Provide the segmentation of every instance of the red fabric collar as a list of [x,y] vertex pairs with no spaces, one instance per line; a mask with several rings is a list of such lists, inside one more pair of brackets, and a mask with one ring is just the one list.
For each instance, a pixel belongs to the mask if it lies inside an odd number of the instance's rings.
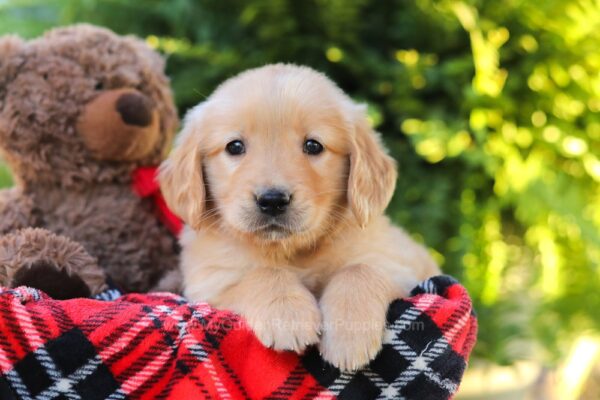
[[151,166],[149,167],[140,167],[133,171],[132,176],[132,188],[137,195],[142,198],[152,198],[155,206],[155,210],[158,218],[173,234],[178,235],[183,228],[183,223],[180,218],[171,211],[167,205],[161,192],[157,179],[158,167]]

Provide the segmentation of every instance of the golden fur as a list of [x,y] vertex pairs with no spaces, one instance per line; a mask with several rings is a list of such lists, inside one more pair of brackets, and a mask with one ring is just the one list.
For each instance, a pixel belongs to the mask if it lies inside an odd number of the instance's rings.
[[[378,136],[369,126],[364,107],[356,104],[323,75],[305,67],[277,64],[248,71],[225,82],[204,102],[189,112],[175,149],[161,168],[160,179],[168,204],[189,224],[182,237],[182,269],[184,277],[184,294],[192,300],[206,301],[217,307],[228,308],[243,315],[263,343],[278,350],[289,349],[301,352],[307,345],[318,343],[325,359],[344,370],[364,366],[381,348],[388,303],[404,295],[419,281],[438,273],[438,269],[425,250],[400,229],[392,226],[383,213],[393,194],[397,175],[394,161],[384,150]],[[277,227],[262,224],[254,196],[260,189],[282,187],[292,192],[292,201]],[[316,139],[326,148],[320,155],[308,155],[302,151],[306,139]],[[231,140],[244,140],[246,154],[233,156],[224,150]]]

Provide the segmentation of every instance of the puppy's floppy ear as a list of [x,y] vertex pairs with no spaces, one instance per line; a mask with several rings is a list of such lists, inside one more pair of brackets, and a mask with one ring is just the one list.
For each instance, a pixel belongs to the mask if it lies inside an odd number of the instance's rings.
[[184,120],[184,127],[178,138],[174,149],[168,158],[161,164],[158,177],[162,191],[168,206],[188,224],[194,229],[199,229],[203,214],[205,210],[206,192],[203,176],[201,154],[199,146],[200,139],[199,124],[203,106],[199,105],[190,111]]
[[353,105],[354,109],[354,131],[350,143],[350,171],[348,185],[348,202],[360,226],[365,227],[373,216],[382,214],[389,203],[394,192],[397,177],[396,164],[395,160],[386,153],[379,136],[371,127],[366,117],[365,107]]

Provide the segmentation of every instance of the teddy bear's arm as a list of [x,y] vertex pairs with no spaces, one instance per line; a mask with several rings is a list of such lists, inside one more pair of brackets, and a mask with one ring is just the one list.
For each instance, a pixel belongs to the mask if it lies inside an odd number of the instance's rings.
[[28,196],[24,195],[20,189],[15,188],[0,190],[0,234],[5,234],[21,228],[32,227],[38,226],[38,218],[36,217],[35,208],[33,202]]

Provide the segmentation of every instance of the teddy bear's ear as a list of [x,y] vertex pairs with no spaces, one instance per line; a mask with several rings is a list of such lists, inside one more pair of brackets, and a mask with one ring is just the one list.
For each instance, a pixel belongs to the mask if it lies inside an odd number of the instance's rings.
[[162,72],[165,68],[165,59],[156,51],[151,48],[146,42],[139,38],[131,35],[125,36],[125,41],[136,51],[137,55],[148,61],[148,63],[154,70]]
[[9,64],[11,58],[22,50],[25,45],[25,41],[18,36],[14,35],[7,35],[0,38],[0,68],[2,68]]
[[22,51],[25,46],[24,40],[15,35],[7,35],[0,38],[0,100],[4,93],[4,89],[7,83],[15,73],[18,66],[21,62],[17,56]]

